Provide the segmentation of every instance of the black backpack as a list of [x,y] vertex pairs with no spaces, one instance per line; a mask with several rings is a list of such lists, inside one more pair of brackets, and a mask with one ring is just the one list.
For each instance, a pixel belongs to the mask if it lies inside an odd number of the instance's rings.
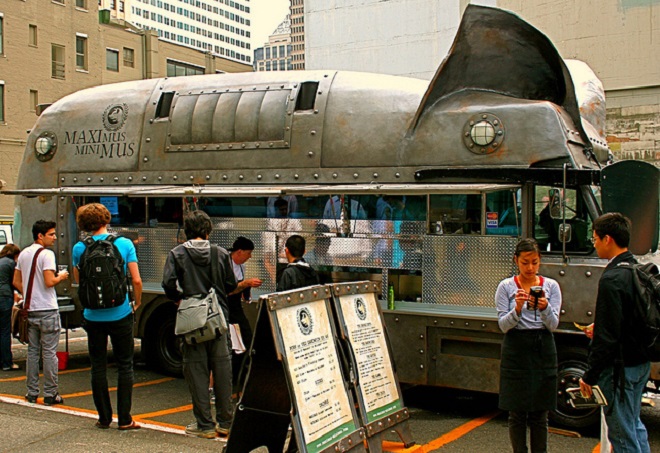
[[84,241],[86,248],[82,254],[78,266],[80,281],[78,291],[79,300],[84,308],[93,309],[113,308],[124,303],[128,290],[127,277],[124,268],[124,260],[115,244],[117,237],[109,234],[105,239],[95,240],[91,237],[87,237]]
[[654,263],[638,264],[633,264],[626,262],[621,262],[617,266],[629,269],[633,272],[633,280],[635,289],[635,293],[633,315],[633,324],[636,330],[635,337],[646,350],[649,360],[653,362],[660,361],[660,277],[658,268]]

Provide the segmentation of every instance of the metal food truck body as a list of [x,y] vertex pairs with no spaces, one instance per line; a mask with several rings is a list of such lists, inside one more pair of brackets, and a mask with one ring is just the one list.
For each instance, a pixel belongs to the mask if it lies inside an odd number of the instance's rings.
[[[451,51],[430,83],[402,77],[333,71],[304,71],[211,75],[148,80],[101,86],[69,95],[46,109],[30,133],[16,189],[4,192],[18,195],[14,228],[22,246],[31,241],[30,225],[39,218],[56,218],[59,237],[55,246],[59,262],[70,264],[72,245],[82,236],[75,223],[76,207],[91,201],[105,203],[113,215],[111,229],[135,241],[144,288],[143,302],[137,314],[136,335],[142,339],[146,359],[168,372],[178,372],[181,358],[173,329],[175,308],[160,288],[166,253],[184,239],[180,220],[187,209],[204,209],[215,222],[211,240],[228,248],[239,234],[254,240],[256,247],[245,274],[263,279],[262,293],[275,291],[278,270],[284,266],[283,243],[294,232],[307,238],[307,259],[327,281],[381,280],[385,297],[390,285],[395,290],[395,309],[384,311],[399,378],[402,382],[498,392],[501,334],[493,301],[498,282],[515,272],[511,256],[519,237],[536,237],[545,252],[540,273],[559,281],[563,295],[560,325],[556,335],[560,359],[560,392],[576,384],[586,364],[587,338],[573,325],[593,323],[597,283],[606,263],[598,258],[590,242],[592,221],[606,208],[618,208],[622,197],[646,232],[634,247],[643,252],[655,251],[658,240],[657,169],[638,163],[609,164],[610,156],[596,117],[581,113],[573,81],[565,64],[547,38],[515,16],[497,9],[469,5]],[[80,325],[81,316],[74,286],[58,285],[58,293],[69,327]],[[572,410],[561,397],[555,418],[564,424],[579,426],[597,420],[599,413]],[[643,204],[630,195],[646,193]]]

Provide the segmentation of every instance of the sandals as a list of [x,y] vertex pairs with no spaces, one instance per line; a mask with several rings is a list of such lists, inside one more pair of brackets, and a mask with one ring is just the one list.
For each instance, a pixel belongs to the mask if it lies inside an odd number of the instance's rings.
[[142,427],[134,421],[133,421],[128,425],[122,426],[118,426],[118,430],[134,430],[139,429]]
[[94,426],[97,428],[102,429],[109,429],[110,425],[108,423],[107,425],[102,423],[99,421],[97,421]]
[[5,371],[15,371],[20,370],[20,367],[16,364],[12,364],[11,366],[7,367],[3,367],[2,370]]

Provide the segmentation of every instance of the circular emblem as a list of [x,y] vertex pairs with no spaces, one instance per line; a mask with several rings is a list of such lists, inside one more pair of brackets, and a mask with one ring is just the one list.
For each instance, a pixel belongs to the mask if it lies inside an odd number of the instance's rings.
[[367,307],[363,299],[358,297],[354,301],[355,312],[360,320],[365,320],[367,316]]
[[305,307],[298,310],[296,314],[297,316],[297,323],[300,330],[304,335],[308,335],[312,332],[313,326],[313,321],[310,310]]
[[123,127],[127,117],[128,113],[128,108],[126,104],[114,104],[107,107],[103,114],[103,120],[104,128],[109,131],[115,131]]

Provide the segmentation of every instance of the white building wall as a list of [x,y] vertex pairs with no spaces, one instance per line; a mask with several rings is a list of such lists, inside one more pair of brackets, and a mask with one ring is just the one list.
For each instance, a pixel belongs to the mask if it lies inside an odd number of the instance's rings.
[[[455,36],[462,13],[469,0],[388,0],[305,0],[305,52],[306,70],[334,69],[381,73],[430,79],[448,52]],[[472,3],[495,6],[496,0],[472,1]]]

